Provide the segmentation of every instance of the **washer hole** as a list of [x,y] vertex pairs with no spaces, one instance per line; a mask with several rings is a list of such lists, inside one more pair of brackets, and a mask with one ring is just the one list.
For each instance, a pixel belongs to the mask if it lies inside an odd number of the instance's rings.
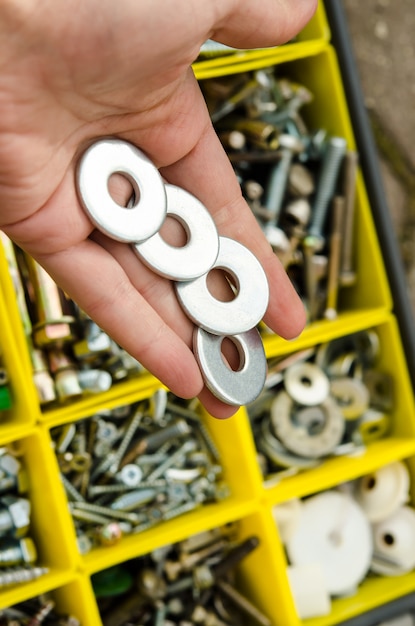
[[222,359],[224,363],[228,368],[234,372],[238,372],[242,370],[245,364],[245,358],[243,353],[240,347],[235,339],[228,337],[224,337],[221,344],[221,353]]
[[239,286],[234,276],[225,270],[220,268],[214,268],[207,273],[206,284],[211,295],[219,301],[224,302],[230,302],[235,299],[239,289]]
[[115,172],[108,178],[108,191],[113,201],[118,205],[125,208],[131,208],[135,206],[139,203],[140,195],[140,191],[138,186],[132,178],[126,174],[121,172]]
[[312,386],[313,382],[310,377],[304,375],[300,377],[300,382],[304,387],[308,387],[309,388]]
[[159,233],[162,238],[168,245],[179,248],[185,246],[189,242],[190,234],[186,228],[185,223],[176,216],[172,215],[167,215],[159,231]]
[[390,546],[394,544],[395,543],[395,539],[393,535],[390,533],[385,533],[383,536],[383,540],[386,545]]
[[376,485],[376,478],[373,476],[368,476],[366,482],[366,488],[369,490],[373,490]]

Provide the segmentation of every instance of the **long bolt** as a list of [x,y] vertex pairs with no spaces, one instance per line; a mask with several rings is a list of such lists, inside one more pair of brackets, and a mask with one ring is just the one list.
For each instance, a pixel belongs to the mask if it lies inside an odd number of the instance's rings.
[[344,196],[336,196],[333,201],[332,218],[332,225],[329,244],[328,274],[327,283],[327,295],[326,308],[324,313],[324,317],[331,320],[337,318],[337,299],[339,283],[339,275],[342,235],[342,228],[345,204]]
[[226,581],[221,580],[217,582],[217,586],[222,593],[239,609],[258,624],[262,626],[271,626],[272,622],[266,615],[261,612],[244,596],[236,589]]
[[353,253],[353,236],[356,188],[356,181],[359,157],[355,151],[348,151],[345,156],[343,186],[343,191],[345,198],[345,211],[343,227],[343,238],[341,256],[340,281],[341,285],[347,286],[353,284],[356,279],[356,273],[353,268],[353,263],[352,259]]
[[263,207],[269,211],[273,216],[274,225],[277,224],[281,210],[284,197],[288,182],[288,178],[291,164],[295,155],[301,152],[304,148],[304,144],[298,139],[289,135],[280,135],[281,148],[279,151],[281,155],[280,161],[272,167],[265,193],[265,197],[263,203]]
[[120,463],[120,467],[134,461],[136,457],[146,452],[154,451],[161,447],[165,443],[176,437],[183,437],[191,433],[191,429],[185,420],[179,420],[171,426],[159,430],[159,431],[150,434],[138,441],[124,457]]
[[0,573],[0,587],[13,585],[17,583],[28,582],[36,579],[40,577],[49,572],[49,568],[45,567],[20,567],[18,568],[13,568],[2,570]]
[[185,456],[189,452],[196,450],[197,446],[194,440],[187,441],[181,446],[172,454],[160,465],[151,472],[146,478],[147,481],[151,483],[152,481],[161,477],[166,471],[168,469],[173,466],[180,457]]
[[52,600],[47,601],[27,623],[27,626],[39,626],[44,623],[46,619],[55,607],[55,602]]
[[119,446],[115,454],[112,458],[112,462],[109,468],[106,473],[111,475],[115,475],[119,468],[121,462],[127,449],[131,442],[143,417],[143,413],[139,409],[133,416],[130,422]]
[[320,247],[323,247],[324,241],[323,231],[330,202],[335,195],[339,173],[346,151],[346,140],[341,137],[331,137],[327,143],[320,172],[316,193],[312,207],[312,215],[308,235],[315,238],[320,243]]

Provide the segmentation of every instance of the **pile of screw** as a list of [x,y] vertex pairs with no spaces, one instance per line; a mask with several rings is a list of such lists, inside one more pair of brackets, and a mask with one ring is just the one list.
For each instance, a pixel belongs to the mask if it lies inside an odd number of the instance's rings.
[[159,389],[149,400],[98,413],[86,419],[53,429],[52,436],[63,483],[69,502],[69,508],[75,523],[80,552],[85,554],[93,547],[114,545],[125,535],[142,532],[164,521],[172,519],[208,503],[220,501],[229,496],[230,490],[224,479],[218,450],[198,413],[177,401],[163,389]]
[[47,568],[37,566],[37,550],[33,539],[29,536],[31,520],[31,504],[27,496],[29,487],[27,471],[19,459],[3,446],[0,450],[0,588],[36,579],[48,572]]
[[45,594],[16,604],[11,607],[0,610],[0,626],[81,626],[81,622],[76,617],[59,612],[56,608],[55,601]]
[[108,390],[113,384],[144,371],[142,365],[122,349],[73,302],[56,284],[43,268],[31,257],[15,245],[2,232],[1,241],[6,253],[9,269],[15,288],[20,315],[26,336],[32,364],[33,378],[41,407],[46,408],[80,399],[84,394],[98,393]]
[[258,461],[264,477],[277,479],[320,464],[326,457],[352,454],[364,450],[366,444],[387,434],[390,426],[390,413],[393,407],[393,381],[390,375],[375,368],[380,349],[378,334],[373,330],[359,332],[277,359],[270,364],[268,379],[264,392],[257,401],[247,407],[258,454]]
[[344,137],[329,136],[324,128],[309,131],[300,110],[313,100],[313,94],[305,87],[287,79],[276,78],[273,67],[261,70],[201,81],[201,86],[219,137],[233,165],[245,197],[275,252],[280,259],[305,302],[310,322],[323,317],[333,320],[337,315],[339,288],[354,284],[356,276],[353,266],[353,231],[357,158],[356,153],[348,149]]
[[[236,539],[236,525],[231,525],[200,533],[176,544],[159,548],[148,555],[124,564],[120,573],[120,566],[94,575],[92,579],[104,626],[144,626],[148,625],[167,626],[229,626],[247,623],[270,626],[271,622],[250,600],[237,589],[235,581],[235,569],[242,560],[253,552],[260,543],[255,535],[241,541]],[[129,587],[111,598],[107,592],[112,576],[113,582],[131,575]]]

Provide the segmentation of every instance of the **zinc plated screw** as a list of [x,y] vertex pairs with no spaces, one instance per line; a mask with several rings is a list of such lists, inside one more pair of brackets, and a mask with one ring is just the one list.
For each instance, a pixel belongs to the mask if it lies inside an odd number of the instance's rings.
[[39,626],[44,623],[47,617],[48,617],[55,607],[55,602],[49,599],[37,612],[29,621],[26,626]]
[[196,425],[208,450],[216,463],[220,462],[220,453],[208,429],[199,415],[194,411],[188,408],[182,407],[169,402],[167,402],[167,409],[172,412],[187,419]]
[[196,450],[197,446],[195,440],[189,440],[184,443],[173,453],[160,465],[151,472],[146,478],[147,481],[151,483],[154,480],[159,478],[182,457],[188,453]]
[[270,619],[264,614],[233,586],[226,581],[220,579],[216,584],[219,590],[236,606],[246,615],[251,619],[252,619],[258,624],[262,626],[271,626],[272,623]]
[[28,582],[36,579],[44,575],[49,572],[49,568],[45,567],[18,567],[14,568],[8,568],[0,571],[0,587],[4,587],[24,582]]
[[304,145],[302,141],[297,138],[287,134],[283,134],[279,136],[280,151],[281,157],[279,162],[272,167],[267,186],[265,190],[265,195],[263,203],[264,208],[268,210],[273,216],[274,226],[278,221],[287,185],[289,173],[292,161],[295,155],[301,153],[304,149]]
[[121,461],[137,430],[143,417],[143,414],[141,410],[137,410],[133,416],[129,423],[126,431],[117,450],[111,458],[111,464],[106,472],[107,474],[114,475],[116,474],[119,468]]
[[151,452],[159,449],[164,444],[177,437],[183,437],[191,434],[191,429],[185,420],[177,420],[175,423],[160,430],[149,434],[133,445],[131,450],[125,455],[120,464],[121,467],[135,460],[137,457],[145,452]]
[[78,502],[72,505],[72,511],[75,509],[82,511],[86,511],[107,517],[129,522],[135,524],[141,521],[141,517],[136,514],[110,508],[111,507],[106,507],[95,504]]
[[356,152],[351,150],[346,152],[344,163],[344,177],[343,192],[345,199],[345,214],[343,228],[343,238],[341,255],[340,280],[341,285],[346,286],[354,284],[356,277],[356,273],[353,268],[352,255],[353,257],[353,231],[354,221],[356,186],[356,181],[359,157]]
[[332,216],[332,224],[329,242],[328,273],[327,282],[327,295],[326,308],[324,312],[324,317],[331,320],[337,318],[337,298],[339,283],[340,259],[341,254],[342,232],[342,228],[345,204],[344,196],[336,196],[333,201]]
[[308,233],[308,237],[314,238],[314,244],[316,249],[321,249],[324,244],[324,239],[323,230],[330,202],[335,194],[339,173],[346,151],[346,140],[341,137],[330,137],[327,142],[323,158],[315,197],[312,206],[312,214],[311,221]]

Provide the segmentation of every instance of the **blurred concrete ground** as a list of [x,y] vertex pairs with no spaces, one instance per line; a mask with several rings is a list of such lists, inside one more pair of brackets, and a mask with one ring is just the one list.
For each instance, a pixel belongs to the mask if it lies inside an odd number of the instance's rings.
[[342,0],[348,23],[349,31],[365,100],[369,113],[375,138],[379,151],[385,191],[406,273],[409,296],[415,316],[415,4],[414,0]]

